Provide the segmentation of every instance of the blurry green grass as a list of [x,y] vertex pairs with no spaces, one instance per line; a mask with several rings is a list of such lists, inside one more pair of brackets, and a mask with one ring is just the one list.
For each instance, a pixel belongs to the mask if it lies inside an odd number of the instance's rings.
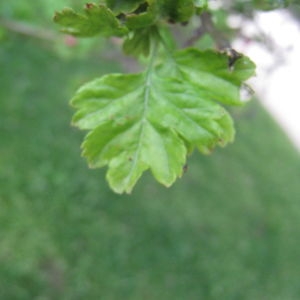
[[80,155],[79,145],[84,134],[70,127],[71,110],[67,101],[80,84],[106,72],[118,71],[118,64],[95,57],[78,60],[63,61],[32,41],[11,36],[0,48],[0,200],[0,300],[55,299],[128,299],[133,300],[148,299],[263,300],[299,300],[300,200],[300,166],[299,153],[294,149],[278,127],[254,100],[244,108],[234,110],[237,127],[237,137],[235,143],[206,157],[196,153],[189,159],[189,171],[173,187],[167,189],[155,183],[150,175],[145,175],[131,196],[119,196],[112,193],[105,182],[105,170],[89,170]]

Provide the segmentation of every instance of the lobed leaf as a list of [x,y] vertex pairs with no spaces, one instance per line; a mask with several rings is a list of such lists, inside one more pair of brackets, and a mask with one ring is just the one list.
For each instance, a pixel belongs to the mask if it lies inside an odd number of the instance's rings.
[[125,54],[135,56],[143,55],[147,57],[148,56],[150,52],[151,40],[151,32],[148,28],[144,28],[142,29],[138,29],[132,32],[125,40],[123,44],[123,50]]
[[105,1],[108,7],[115,13],[123,13],[132,12],[138,8],[141,4],[145,2],[144,0],[125,0],[127,1],[121,0],[107,0]]
[[243,57],[233,70],[228,67],[228,59],[226,55],[210,51],[201,52],[194,49],[188,49],[174,53],[173,70],[166,75],[165,67],[161,65],[140,74],[113,74],[104,76],[89,83],[80,88],[71,102],[77,110],[73,118],[73,124],[82,129],[90,131],[85,138],[82,146],[84,155],[87,159],[91,167],[101,167],[108,165],[107,179],[113,190],[119,193],[130,192],[144,171],[150,169],[153,175],[158,181],[166,186],[170,186],[182,174],[187,154],[195,148],[204,153],[208,153],[217,145],[223,146],[234,139],[234,129],[232,119],[227,112],[218,102],[229,104],[240,104],[239,91],[242,81],[253,73],[254,64]]
[[158,17],[157,7],[153,4],[151,4],[147,6],[146,10],[142,12],[137,14],[135,13],[128,14],[127,13],[125,22],[126,26],[130,29],[137,29],[144,28],[150,26],[156,22]]
[[172,22],[186,22],[192,17],[195,12],[195,9],[194,0],[162,0],[160,1],[156,1],[158,6],[160,7],[161,14]]
[[97,35],[100,35],[108,37],[111,36],[122,36],[126,34],[128,30],[125,26],[121,25],[118,19],[114,15],[110,9],[102,5],[87,4],[84,10],[85,14],[80,14],[76,12],[72,9],[68,8],[56,13],[54,17],[54,21],[58,24],[62,26],[62,32],[76,36],[83,37],[89,37]]
[[243,104],[240,98],[240,90],[243,82],[255,74],[255,65],[248,57],[242,56],[237,60],[233,66],[229,67],[229,59],[226,54],[210,50],[210,51],[201,52],[195,49],[188,48],[178,52],[175,54],[176,66],[183,73],[184,78],[199,89],[199,93],[206,97],[228,105],[239,105]]

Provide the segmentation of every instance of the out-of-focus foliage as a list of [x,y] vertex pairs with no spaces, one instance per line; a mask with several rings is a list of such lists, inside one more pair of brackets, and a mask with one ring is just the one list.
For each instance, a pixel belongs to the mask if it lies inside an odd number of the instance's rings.
[[231,8],[242,13],[250,14],[249,13],[257,10],[261,10],[265,11],[283,8],[287,7],[291,4],[296,2],[297,1],[289,0],[245,0],[247,1],[240,0],[234,1],[230,0],[228,1],[224,1],[227,8]]
[[21,20],[30,22],[33,24],[48,25],[52,23],[52,18],[55,10],[59,10],[67,6],[69,6],[81,8],[86,2],[85,0],[63,0],[65,1],[58,0],[44,1],[46,0],[27,1],[13,0],[8,1],[0,1],[0,17]]

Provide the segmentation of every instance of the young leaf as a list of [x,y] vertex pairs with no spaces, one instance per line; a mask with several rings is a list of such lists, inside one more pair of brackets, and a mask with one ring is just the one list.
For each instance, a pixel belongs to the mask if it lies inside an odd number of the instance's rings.
[[115,13],[124,13],[131,12],[138,8],[141,3],[146,2],[143,0],[106,0],[106,3],[109,8]]
[[152,31],[147,28],[142,28],[144,29],[138,29],[133,31],[125,40],[123,46],[123,50],[125,54],[135,56],[143,55],[147,57],[149,55],[151,43],[151,32]]
[[62,30],[61,31],[75,36],[84,37],[89,37],[97,35],[100,35],[108,37],[111,36],[122,36],[126,34],[128,30],[125,26],[121,25],[119,21],[113,14],[110,9],[102,5],[87,4],[84,10],[85,14],[81,14],[77,13],[72,9],[67,8],[55,14],[54,19],[55,22],[62,26]]
[[161,10],[161,14],[172,22],[185,22],[189,20],[193,15],[195,13],[195,9],[194,0],[162,0],[157,2]]
[[253,64],[246,60],[248,72],[243,72],[244,64],[239,64],[232,71],[228,67],[228,62],[225,54],[219,54],[212,51],[201,52],[197,50],[188,49],[174,54],[173,69],[167,77],[164,66],[151,66],[144,73],[127,75],[117,74],[106,75],[87,84],[80,88],[71,102],[77,110],[73,118],[73,124],[82,129],[89,130],[83,144],[83,154],[87,159],[91,167],[100,167],[108,165],[107,178],[112,189],[119,193],[125,192],[129,193],[145,170],[150,169],[154,177],[162,184],[169,186],[181,175],[185,164],[187,153],[196,148],[205,153],[210,151],[217,145],[223,146],[234,139],[234,131],[232,119],[223,107],[219,105],[216,100],[227,104],[239,104],[238,93],[243,80],[253,72]]
[[125,23],[128,28],[131,29],[137,29],[144,28],[150,26],[156,21],[157,17],[157,7],[154,5],[150,4],[145,11],[138,14],[134,13],[126,15],[126,19]]

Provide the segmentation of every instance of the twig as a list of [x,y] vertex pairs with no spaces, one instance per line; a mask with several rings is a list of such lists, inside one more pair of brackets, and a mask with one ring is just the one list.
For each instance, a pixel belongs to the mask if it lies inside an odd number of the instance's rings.
[[204,13],[200,15],[201,25],[195,32],[193,36],[188,40],[186,41],[185,46],[190,46],[192,45],[205,34],[208,33],[213,39],[218,49],[230,48],[230,44],[229,42],[223,35],[215,26],[212,20],[212,17],[210,13],[206,12],[204,12]]
[[31,25],[29,25],[23,22],[18,21],[14,21],[0,18],[0,26],[1,26],[9,30],[17,33],[20,34],[33,37],[40,39],[51,41],[57,40],[58,36],[58,35],[51,31],[43,28],[39,28]]

